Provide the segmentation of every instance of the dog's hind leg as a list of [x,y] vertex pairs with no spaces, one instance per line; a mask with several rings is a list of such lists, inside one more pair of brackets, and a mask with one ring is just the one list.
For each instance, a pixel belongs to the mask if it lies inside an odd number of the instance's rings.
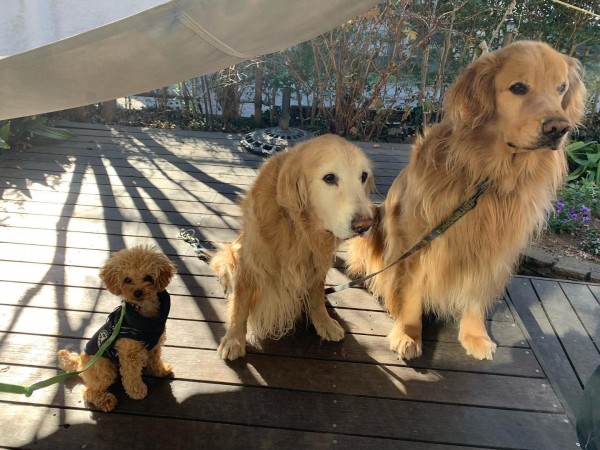
[[480,360],[486,359],[490,360],[493,359],[493,354],[496,350],[497,346],[490,338],[487,332],[483,312],[464,311],[460,319],[459,332],[459,341],[468,354]]
[[[116,381],[117,375],[117,370],[115,364],[107,358],[101,358],[96,364],[86,371],[80,374],[86,386],[83,395],[85,401],[105,412],[113,411],[117,404],[117,400],[116,396],[107,390]],[[86,364],[92,358],[88,355],[82,354],[81,359],[82,366]]]
[[315,327],[317,333],[322,339],[332,341],[339,341],[344,338],[345,332],[339,323],[328,314],[323,295],[324,289],[324,282],[318,282],[310,289],[308,301],[308,310],[311,321]]

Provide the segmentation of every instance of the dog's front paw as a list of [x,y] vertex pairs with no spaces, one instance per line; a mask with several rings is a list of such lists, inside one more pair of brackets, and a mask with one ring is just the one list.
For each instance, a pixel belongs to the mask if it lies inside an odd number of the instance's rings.
[[408,360],[422,356],[422,344],[421,339],[414,339],[405,333],[395,328],[388,336],[390,344],[390,349],[398,354],[401,359]]
[[497,345],[487,336],[464,335],[459,338],[460,343],[466,351],[468,356],[470,355],[479,360],[493,360],[493,355],[497,348]]
[[343,339],[345,335],[345,331],[339,323],[334,319],[329,317],[322,323],[313,323],[315,327],[317,333],[322,339],[330,341],[339,341]]
[[147,396],[148,390],[147,386],[140,380],[139,382],[133,383],[124,384],[124,387],[127,394],[131,399],[138,400],[144,399]]
[[224,360],[234,360],[241,357],[244,357],[246,353],[245,348],[245,339],[241,339],[230,337],[224,336],[219,345],[217,351],[218,355]]

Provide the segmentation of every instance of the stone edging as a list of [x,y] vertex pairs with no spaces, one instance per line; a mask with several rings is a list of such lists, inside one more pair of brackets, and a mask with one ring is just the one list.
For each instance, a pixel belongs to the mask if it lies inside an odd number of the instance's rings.
[[589,282],[600,283],[600,264],[579,260],[573,257],[557,257],[537,248],[531,247],[527,247],[521,254],[521,260],[518,273],[524,275],[536,276]]

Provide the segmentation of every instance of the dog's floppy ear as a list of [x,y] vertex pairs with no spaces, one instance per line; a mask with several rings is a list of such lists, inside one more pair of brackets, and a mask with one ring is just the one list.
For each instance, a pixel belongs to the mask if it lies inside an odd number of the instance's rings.
[[445,109],[455,124],[463,124],[470,128],[474,128],[486,122],[491,116],[495,109],[494,77],[499,67],[499,61],[495,55],[489,53],[483,55],[467,67],[449,89],[445,98]]
[[368,195],[369,194],[373,192],[375,188],[375,180],[374,175],[372,170],[370,171],[371,175],[368,178],[365,184],[365,191]]
[[164,291],[167,287],[171,281],[176,272],[175,266],[171,262],[167,257],[160,253],[157,253],[155,262],[157,271],[154,283],[157,291]]
[[277,183],[277,203],[281,206],[292,210],[298,212],[305,210],[308,204],[308,191],[302,165],[296,153],[287,158],[283,163],[279,172]]
[[117,269],[117,265],[113,263],[114,261],[109,260],[100,269],[100,277],[109,292],[117,296],[121,295],[121,271]]
[[569,56],[563,55],[569,68],[569,87],[563,98],[562,106],[572,123],[576,124],[580,124],[585,112],[585,107],[586,89],[583,83],[583,68],[579,61]]

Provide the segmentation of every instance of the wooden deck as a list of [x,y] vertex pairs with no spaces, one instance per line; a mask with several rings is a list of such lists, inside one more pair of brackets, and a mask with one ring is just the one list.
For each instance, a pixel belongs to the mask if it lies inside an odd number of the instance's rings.
[[[494,448],[561,449],[578,448],[573,413],[585,381],[600,362],[600,285],[516,276],[490,316],[488,326],[499,347],[493,361],[477,361],[467,356],[456,340],[455,325],[428,324],[425,331],[425,355],[407,364],[388,350],[385,337],[393,322],[364,290],[352,289],[329,296],[331,311],[348,332],[340,343],[321,342],[311,330],[300,329],[292,336],[251,349],[246,358],[228,364],[219,359],[215,350],[224,332],[225,304],[221,287],[206,264],[196,258],[189,246],[177,237],[180,228],[193,228],[204,241],[227,241],[235,236],[240,214],[233,200],[252,182],[262,158],[240,151],[236,135],[72,125],[78,139],[66,142],[46,142],[24,151],[5,151],[0,156],[0,290],[0,382],[27,385],[58,373],[56,351],[63,347],[78,351],[119,301],[101,287],[97,269],[112,251],[140,243],[157,244],[178,267],[179,274],[169,288],[173,299],[164,358],[174,365],[175,380],[147,379],[150,394],[142,401],[129,400],[118,387],[120,403],[114,412],[106,414],[87,409],[82,401],[82,384],[75,379],[34,392],[31,397],[0,393],[0,448],[65,449],[193,449],[197,448],[284,449],[397,449]],[[379,189],[383,194],[408,157],[408,146],[362,144],[374,163]],[[330,270],[329,283],[345,281],[342,251],[336,268]]]

